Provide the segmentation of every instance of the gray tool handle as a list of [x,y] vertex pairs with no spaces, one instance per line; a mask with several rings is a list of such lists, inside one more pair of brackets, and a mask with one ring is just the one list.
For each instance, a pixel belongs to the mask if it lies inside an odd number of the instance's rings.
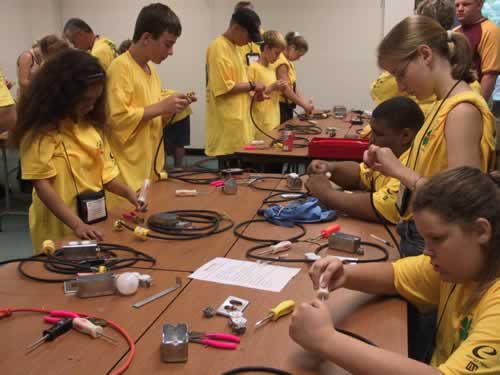
[[178,284],[174,287],[171,287],[166,289],[151,296],[132,305],[135,308],[139,308],[151,302],[176,290],[182,286]]

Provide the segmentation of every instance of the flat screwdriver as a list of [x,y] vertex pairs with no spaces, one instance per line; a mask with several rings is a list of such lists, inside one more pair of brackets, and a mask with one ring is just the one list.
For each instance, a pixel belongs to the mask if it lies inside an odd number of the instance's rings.
[[43,336],[35,342],[26,348],[28,354],[34,350],[47,341],[52,341],[56,338],[63,334],[68,332],[73,326],[73,318],[66,318],[60,320],[54,324],[49,328],[43,331]]
[[263,319],[257,322],[255,326],[258,327],[262,326],[270,320],[276,321],[277,320],[283,316],[287,315],[294,311],[295,303],[293,300],[285,300],[277,305],[276,307],[272,308],[267,316]]

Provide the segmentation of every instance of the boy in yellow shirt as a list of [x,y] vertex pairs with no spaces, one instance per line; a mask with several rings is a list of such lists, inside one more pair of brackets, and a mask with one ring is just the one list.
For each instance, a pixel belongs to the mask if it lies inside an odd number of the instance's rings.
[[206,64],[207,76],[206,142],[205,153],[210,156],[222,156],[232,154],[253,139],[254,132],[250,117],[250,98],[249,93],[253,91],[261,95],[265,88],[263,83],[249,80],[246,67],[241,58],[239,47],[252,41],[261,43],[262,38],[259,31],[260,20],[257,14],[248,8],[241,8],[233,13],[229,27],[223,35],[217,37],[208,47]]
[[181,26],[178,16],[168,7],[160,2],[143,7],[137,18],[132,44],[129,50],[118,57],[113,61],[107,71],[108,79],[106,94],[108,107],[107,116],[110,129],[109,139],[120,173],[120,179],[137,191],[146,178],[156,181],[167,176],[163,171],[165,161],[163,147],[161,147],[163,131],[162,115],[171,116],[184,110],[195,98],[182,94],[174,95],[161,100],[161,84],[159,76],[153,64],[159,64],[173,53],[173,47],[181,33]]
[[[33,184],[33,201],[29,213],[30,232],[35,253],[41,252],[43,240],[59,240],[72,233],[83,239],[103,240],[103,233],[89,224],[106,219],[105,190],[121,196],[137,208],[140,208],[135,192],[116,178],[119,172],[109,148],[109,144],[103,135],[101,130],[105,122],[104,111],[104,92],[105,73],[97,59],[85,52],[71,49],[63,52],[48,61],[34,78],[20,102],[18,123],[11,133],[13,144],[19,146],[23,179],[31,180]],[[40,91],[48,94],[39,96]]]
[[[272,64],[275,62],[286,47],[286,42],[282,34],[276,31],[271,30],[263,33],[263,42],[261,45],[261,54],[258,61],[251,64],[248,69],[248,76],[251,81],[261,81],[266,87],[264,94],[265,100],[259,101],[253,100],[252,114],[254,121],[261,130],[267,133],[280,125],[280,113],[279,100],[281,93],[285,88],[289,87],[285,81],[277,80],[275,70]],[[256,138],[261,139],[265,139],[265,135],[257,129],[255,129]]]
[[[379,172],[373,172],[367,168],[365,164],[350,161],[336,162],[329,162],[318,160],[313,160],[308,168],[309,178],[306,185],[311,194],[317,197],[328,207],[342,211],[351,216],[370,221],[378,221],[379,219],[371,204],[372,200],[375,208],[388,222],[395,224],[399,222],[399,214],[396,208],[396,201],[400,184],[399,180],[386,176]],[[399,96],[390,99],[377,106],[372,114],[371,124],[372,130],[370,142],[378,146],[390,148],[397,157],[405,163],[408,156],[408,149],[424,122],[424,116],[419,106],[412,100],[406,97]],[[328,179],[325,175],[326,171],[331,173],[331,181],[345,189],[352,190],[364,190],[364,192],[350,194],[333,189]],[[371,189],[373,183],[374,192],[365,192]]]
[[105,71],[106,71],[113,60],[118,54],[115,44],[108,38],[104,36],[96,35],[88,24],[80,18],[72,18],[67,21],[63,29],[63,37],[75,48],[88,51],[99,60]]

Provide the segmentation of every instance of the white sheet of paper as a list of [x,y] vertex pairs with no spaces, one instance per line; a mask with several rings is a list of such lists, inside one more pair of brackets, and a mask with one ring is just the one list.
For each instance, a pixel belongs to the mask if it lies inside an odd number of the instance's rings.
[[287,284],[300,270],[300,268],[294,268],[271,265],[218,257],[213,259],[199,268],[188,277],[194,279],[257,289],[267,291],[280,292]]

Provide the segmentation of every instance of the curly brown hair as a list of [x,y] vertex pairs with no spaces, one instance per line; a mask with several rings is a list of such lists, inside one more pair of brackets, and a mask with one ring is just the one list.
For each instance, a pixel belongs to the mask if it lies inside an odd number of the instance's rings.
[[[84,95],[87,88],[97,82],[105,82],[105,73],[97,59],[86,52],[72,49],[68,49],[56,55],[44,64],[21,97],[17,107],[18,115],[18,121],[16,126],[10,134],[10,141],[13,146],[18,147],[23,137],[29,132],[34,136],[46,130],[56,128],[61,121],[67,118],[75,118],[75,108]],[[102,126],[105,121],[105,95],[101,95],[90,112],[84,118],[97,126]]]

